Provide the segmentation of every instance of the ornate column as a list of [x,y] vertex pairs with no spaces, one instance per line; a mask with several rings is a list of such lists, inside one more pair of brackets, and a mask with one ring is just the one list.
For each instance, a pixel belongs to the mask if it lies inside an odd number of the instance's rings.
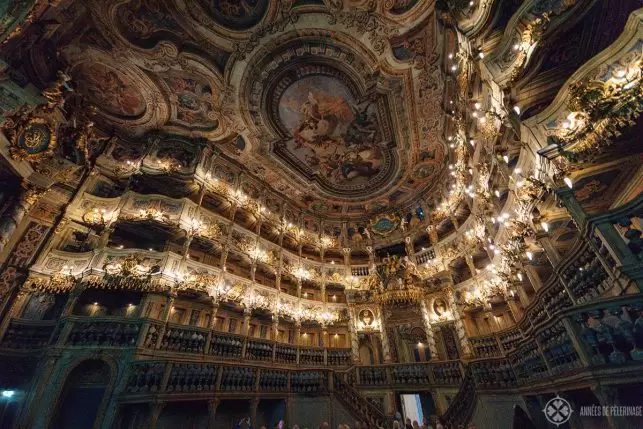
[[391,354],[390,343],[386,329],[382,308],[380,307],[378,311],[380,320],[380,332],[384,357],[384,363],[392,363]]
[[300,321],[296,321],[295,324],[295,345],[298,346],[300,345],[301,341],[300,342],[301,334],[301,323]]
[[324,324],[322,327],[321,334],[319,342],[319,346],[322,347],[329,347],[329,341],[325,340],[328,338],[328,329],[327,325]]
[[257,410],[260,399],[258,398],[252,398],[250,404],[250,410],[251,426],[255,427],[256,425],[257,414]]
[[458,306],[455,301],[455,296],[452,290],[449,290],[447,294],[448,301],[449,305],[453,312],[454,319],[459,341],[465,358],[469,358],[472,356],[472,352],[471,348],[464,325],[463,321],[463,317]]
[[411,236],[407,236],[406,238],[405,236],[405,249],[408,256],[410,260],[415,261],[414,256],[415,252],[413,247],[412,238]]
[[[598,399],[603,407],[607,407],[620,406],[620,400],[618,391],[616,386],[607,386],[598,384],[591,387],[592,391]],[[616,416],[609,413],[606,417],[611,428],[616,429],[627,429],[631,427],[628,423],[627,419],[623,416]]]
[[390,363],[392,362],[391,355],[389,339],[384,326],[382,326],[380,334],[381,334],[382,345],[384,356],[384,363]]
[[4,215],[0,221],[0,253],[4,250],[21,221],[37,201],[45,192],[32,187],[22,189],[22,190],[15,203],[5,216]]
[[[535,270],[533,266],[529,265],[525,265],[524,268],[525,273],[531,284],[536,291],[542,287],[542,282],[539,275]],[[528,297],[526,295],[523,289],[521,294],[525,296],[520,296],[521,300],[523,303],[523,305],[528,305],[529,301]],[[520,291],[519,294],[520,295]]]
[[251,315],[252,315],[252,310],[248,308],[244,308],[243,315],[243,320],[241,332],[242,335],[247,337],[249,332]]
[[425,300],[422,300],[420,304],[421,304],[422,317],[426,332],[428,345],[431,356],[431,361],[439,360],[437,347],[435,341],[434,333],[431,325],[429,312],[428,305]]
[[438,235],[436,227],[432,225],[428,225],[430,226],[427,226],[426,230],[428,234],[430,242],[432,245],[436,245],[439,241],[438,239]]
[[588,217],[586,213],[580,204],[576,199],[573,190],[566,187],[555,190],[555,194],[569,213],[577,225],[584,225]]
[[344,256],[345,274],[347,276],[351,276],[352,272],[350,264],[350,258],[351,248],[342,248],[342,252]]
[[359,350],[358,335],[355,328],[354,322],[354,318],[352,316],[348,322],[348,333],[351,350],[351,354],[353,363],[359,363]]
[[173,310],[173,306],[176,296],[175,294],[168,294],[167,299],[162,317],[162,321],[165,323],[161,327],[159,333],[157,343],[155,348],[157,349],[161,347],[165,333],[167,329],[167,324]]
[[537,240],[540,245],[544,250],[546,255],[550,262],[553,267],[557,267],[561,260],[561,256],[557,249],[554,246],[551,239],[547,236],[544,235],[537,238]]
[[161,413],[167,402],[160,401],[156,401],[149,403],[150,409],[150,413],[148,417],[148,421],[146,427],[151,428],[155,428]]
[[473,257],[470,255],[466,255],[465,258],[465,260],[470,271],[472,277],[475,277],[477,274],[477,270],[473,262]]
[[216,412],[221,401],[218,397],[208,401],[208,424],[207,429],[216,429],[215,421],[216,413]]
[[279,316],[274,314],[272,316],[272,324],[271,329],[272,333],[271,336],[273,341],[277,341],[278,339],[279,329]]

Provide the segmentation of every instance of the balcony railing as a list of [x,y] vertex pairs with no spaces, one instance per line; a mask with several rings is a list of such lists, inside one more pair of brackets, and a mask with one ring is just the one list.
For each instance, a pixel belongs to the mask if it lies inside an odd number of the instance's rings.
[[144,353],[154,350],[166,353],[187,356],[204,355],[220,360],[229,360],[262,363],[262,362],[303,367],[349,367],[353,362],[350,348],[330,348],[299,346],[220,332],[208,329],[162,322],[157,320],[115,317],[92,317],[70,316],[56,321],[35,321],[12,319],[0,342],[0,349],[19,350],[41,349],[52,346],[77,347],[138,348]]

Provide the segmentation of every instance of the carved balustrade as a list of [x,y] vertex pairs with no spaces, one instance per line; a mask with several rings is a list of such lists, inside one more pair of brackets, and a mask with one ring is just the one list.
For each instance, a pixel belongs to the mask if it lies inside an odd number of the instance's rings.
[[174,363],[172,365],[166,389],[167,392],[180,392],[184,393],[199,392],[212,392],[216,391],[216,385],[218,373],[218,367],[213,364],[189,363]]
[[548,375],[545,360],[539,350],[535,340],[531,340],[521,344],[514,352],[509,355],[509,359],[513,362],[515,374],[519,383],[526,384],[539,379]]
[[135,347],[139,339],[139,334],[141,330],[141,322],[137,320],[114,318],[93,318],[91,319],[74,317],[67,320],[65,328],[68,333],[66,338],[62,335],[59,341],[66,346],[87,347],[115,347],[122,348]]
[[365,367],[358,367],[358,374],[359,380],[361,385],[370,386],[389,386],[389,378],[387,375],[387,367],[381,366],[367,366]]
[[491,335],[487,336],[472,338],[470,339],[470,343],[476,357],[482,358],[485,357],[496,357],[501,355],[501,351],[497,335]]
[[244,337],[230,334],[214,333],[211,335],[209,354],[215,356],[225,358],[233,358],[240,359],[242,356]]
[[540,345],[551,374],[558,374],[562,372],[568,372],[583,366],[579,356],[564,325],[563,321],[559,321],[536,335],[536,339]]
[[168,364],[165,362],[135,362],[130,367],[125,392],[134,394],[139,393],[153,393],[160,392],[166,367]]
[[575,260],[568,265],[561,273],[561,279],[566,285],[575,298],[578,303],[586,303],[599,297],[613,285],[608,275],[596,254],[590,247],[585,247]]
[[164,332],[159,349],[167,351],[186,353],[204,353],[206,349],[206,344],[209,330],[172,324],[168,324]]
[[299,353],[299,363],[303,365],[310,366],[323,366],[325,363],[325,350],[322,348],[312,348],[300,348]]
[[282,370],[262,370],[260,375],[259,388],[260,392],[287,392],[289,388],[289,375],[288,371]]
[[9,324],[5,333],[0,342],[0,348],[5,348],[9,349],[22,350],[39,349],[47,346],[52,338],[57,321],[36,321],[16,319],[12,319]]
[[233,366],[224,366],[223,368],[220,389],[226,391],[255,391],[256,373],[257,369],[253,368]]
[[293,346],[283,345],[279,344],[276,346],[275,357],[275,361],[280,363],[291,364],[297,364],[297,347]]
[[290,382],[291,392],[311,394],[314,393],[318,394],[327,392],[328,386],[328,381],[327,383],[328,376],[326,372],[320,371],[300,371],[291,373]]
[[249,339],[246,344],[245,353],[244,358],[248,360],[259,361],[273,361],[273,353],[274,343],[272,342],[253,339]]
[[457,385],[462,381],[463,375],[462,367],[460,361],[447,361],[443,362],[431,363],[431,372],[435,384],[440,385]]
[[352,362],[352,357],[350,349],[326,349],[327,355],[327,365],[332,366],[349,366]]
[[430,369],[427,365],[417,364],[401,364],[393,367],[392,372],[392,380],[394,384],[408,385],[423,384],[428,384],[431,382],[430,377]]

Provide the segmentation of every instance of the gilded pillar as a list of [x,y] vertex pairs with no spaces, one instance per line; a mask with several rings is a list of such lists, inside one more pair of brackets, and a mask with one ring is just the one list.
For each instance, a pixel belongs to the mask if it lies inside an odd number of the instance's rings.
[[243,321],[242,325],[241,334],[244,336],[248,336],[249,332],[251,315],[252,314],[252,310],[248,308],[244,308],[243,317]]
[[358,335],[356,331],[354,321],[352,317],[348,323],[348,331],[349,339],[351,350],[351,354],[353,363],[359,363],[359,352]]
[[208,401],[208,424],[207,429],[216,429],[215,420],[216,416],[216,412],[221,401],[218,397],[214,399]]
[[455,323],[455,326],[462,351],[463,351],[465,358],[472,357],[472,352],[471,348],[464,325],[463,321],[463,317],[460,310],[455,301],[455,296],[452,290],[447,293],[448,302],[451,309],[452,310]]
[[438,352],[432,327],[429,312],[428,305],[425,300],[421,300],[421,307],[422,317],[426,332],[428,345],[431,356],[431,361],[438,360]]
[[39,197],[45,192],[32,188],[22,190],[15,203],[5,216],[4,215],[0,221],[0,253],[4,250],[21,221],[37,201]]

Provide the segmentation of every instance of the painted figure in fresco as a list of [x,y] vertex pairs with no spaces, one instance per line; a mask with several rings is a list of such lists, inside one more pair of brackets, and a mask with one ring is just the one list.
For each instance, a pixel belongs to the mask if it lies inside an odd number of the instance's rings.
[[370,103],[358,103],[341,82],[331,78],[320,76],[302,78],[286,90],[280,104],[280,114],[285,126],[289,128],[293,137],[287,146],[297,157],[310,168],[333,183],[352,183],[357,180],[367,180],[380,172],[383,159],[382,149],[378,143],[379,134],[374,106]]
[[131,83],[125,81],[114,71],[104,67],[99,64],[95,64],[83,69],[81,81],[85,82],[83,89],[87,90],[91,99],[94,104],[110,113],[125,116],[136,116],[144,112],[145,107],[145,103],[141,94]]

